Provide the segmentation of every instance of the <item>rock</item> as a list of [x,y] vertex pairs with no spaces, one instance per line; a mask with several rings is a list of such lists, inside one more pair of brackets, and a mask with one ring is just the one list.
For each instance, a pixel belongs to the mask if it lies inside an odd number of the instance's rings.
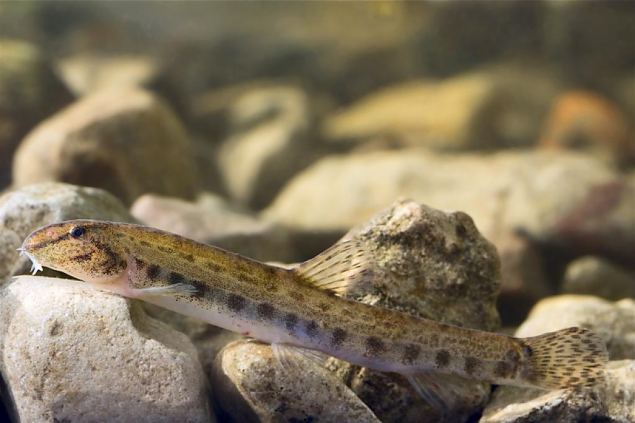
[[615,104],[596,93],[580,91],[569,91],[558,97],[551,111],[539,145],[544,148],[569,149],[585,150],[598,157],[602,157],[611,162],[623,165],[633,164],[635,160],[635,140],[627,118]]
[[506,326],[519,324],[524,320],[531,307],[539,300],[555,293],[555,289],[550,283],[543,254],[536,244],[525,238],[509,232],[505,232],[499,236],[489,240],[496,245],[501,262],[501,271],[502,281],[500,293],[498,297],[498,309],[502,320]]
[[172,232],[205,243],[213,245],[263,261],[295,262],[300,259],[294,250],[289,234],[282,228],[267,222],[262,221],[240,209],[230,206],[223,198],[207,193],[199,196],[196,202],[188,202],[183,200],[147,194],[137,199],[131,208],[132,215],[146,225]]
[[[252,80],[242,83],[222,86],[208,90],[194,97],[191,102],[188,108],[189,112],[190,124],[197,132],[204,134],[207,139],[218,142],[228,137],[234,123],[231,118],[232,106],[242,97],[250,92],[269,89],[279,85],[274,82],[259,80]],[[266,113],[262,114],[267,117]]]
[[480,423],[524,423],[552,421],[572,422],[589,421],[600,421],[631,422],[635,417],[635,360],[622,360],[620,361],[610,361],[607,366],[605,383],[590,391],[558,390],[547,392],[541,390],[509,387],[500,387],[494,394],[492,400],[485,410],[481,419]]
[[192,197],[198,189],[197,172],[193,161],[190,143],[182,126],[166,105],[149,93],[135,89],[125,88],[121,90],[109,90],[84,97],[71,106],[43,122],[26,137],[16,153],[14,164],[14,184],[19,187],[32,183],[52,180],[102,188],[108,190],[127,204],[146,192],[183,197]]
[[568,294],[594,295],[606,299],[613,301],[628,297],[635,298],[635,273],[629,271],[606,260],[597,257],[587,256],[575,260],[568,265],[563,279],[562,292]]
[[324,368],[300,355],[294,358],[296,362],[285,367],[275,359],[269,345],[246,341],[237,341],[227,346],[218,354],[214,366],[215,394],[217,403],[234,421],[247,422],[272,421],[306,422],[319,421],[333,421],[380,422],[377,418],[361,400],[344,384]]
[[611,360],[630,359],[635,359],[635,300],[625,299],[613,303],[593,296],[575,295],[560,295],[544,299],[535,305],[525,322],[517,330],[514,336],[523,337],[528,337],[573,326],[578,326],[592,329],[606,340]]
[[310,145],[309,130],[312,125],[308,101],[305,94],[297,88],[283,86],[276,86],[247,92],[238,98],[231,108],[229,118],[233,128],[232,135],[222,143],[218,153],[218,164],[227,190],[232,198],[239,203],[258,209],[266,206],[289,178],[299,170],[308,164],[312,157],[307,151]]
[[496,390],[491,401],[483,412],[480,423],[534,423],[550,421],[575,422],[606,421],[607,417],[606,407],[596,393],[592,391],[556,390],[546,391],[528,388],[520,388],[504,386]]
[[3,352],[2,372],[21,421],[126,421],[163,422],[177,421],[213,422],[207,402],[205,381],[195,348],[185,336],[148,317],[137,307],[129,308],[129,300],[98,291],[79,282],[39,277],[23,276],[5,288],[0,298],[0,344]]
[[361,283],[347,290],[346,296],[360,301],[398,309],[423,317],[472,328],[491,331],[498,329],[500,325],[496,304],[496,299],[500,286],[500,263],[495,247],[480,234],[470,216],[462,212],[447,213],[409,200],[400,200],[380,212],[367,222],[350,230],[343,239],[360,239],[372,256],[373,275],[371,284]]
[[359,143],[378,138],[389,139],[400,146],[424,146],[442,150],[457,150],[513,147],[533,145],[539,134],[539,128],[549,105],[557,92],[557,87],[547,72],[532,71],[528,72],[526,68],[497,66],[467,73],[443,80],[419,80],[388,87],[363,98],[346,109],[336,112],[326,120],[324,127],[325,137],[334,141]]
[[604,401],[608,409],[608,415],[615,420],[622,422],[630,422],[635,421],[635,360],[622,360],[609,362],[606,372],[607,382],[607,387],[605,392]]
[[145,87],[156,78],[158,72],[157,65],[152,57],[139,55],[106,55],[82,53],[64,58],[57,64],[62,77],[77,96],[81,96],[100,91],[116,89],[123,87]]
[[600,182],[586,186],[586,193],[579,197],[575,198],[557,219],[547,225],[547,229],[542,235],[542,242],[568,251],[570,255],[597,255],[609,258],[628,267],[632,267],[635,262],[635,215],[633,207],[635,203],[635,180],[624,177],[612,181]]
[[[499,329],[499,318],[496,306],[496,299],[500,285],[500,264],[494,247],[480,235],[470,217],[462,212],[447,213],[410,201],[399,201],[376,216],[369,222],[351,230],[344,239],[354,238],[362,241],[371,256],[373,276],[370,283],[364,282],[348,288],[346,297],[369,304],[399,310],[418,316],[457,325],[491,331]],[[416,394],[406,379],[401,376],[357,367],[342,361],[336,361],[332,365],[339,374],[382,421],[437,421],[441,416]],[[465,382],[470,384],[470,394],[456,398],[456,407],[444,418],[448,421],[461,421],[480,410],[489,395],[489,385],[478,382]]]
[[0,286],[13,275],[27,272],[30,266],[29,260],[19,256],[16,250],[27,236],[34,230],[44,225],[65,220],[83,218],[116,221],[131,222],[133,219],[122,204],[110,194],[100,189],[81,187],[60,183],[49,182],[33,185],[7,192],[0,199]]
[[242,335],[211,325],[201,320],[178,313],[146,302],[139,302],[148,316],[154,319],[159,320],[169,325],[178,332],[185,334],[196,348],[198,352],[198,356],[205,375],[207,375],[210,383],[214,387],[214,381],[209,378],[213,371],[214,360],[219,352],[228,344],[239,339],[243,339]]
[[623,360],[609,362],[606,373],[606,382],[591,390],[576,391],[572,390],[558,390],[547,392],[541,390],[503,386],[496,390],[491,401],[483,412],[482,423],[521,423],[552,421],[610,421],[627,422],[632,421],[635,401],[635,387],[634,383],[635,359],[635,301],[628,299],[613,303],[591,296],[563,295],[544,299],[534,307],[526,321],[516,331],[515,336],[526,337],[574,326],[589,328],[595,331],[606,340],[611,360]]
[[6,186],[9,182],[11,171],[11,159],[20,140],[25,136],[27,132],[41,120],[72,101],[72,95],[55,75],[52,68],[38,48],[28,43],[16,40],[0,39],[0,189]]
[[[443,210],[463,210],[472,217],[480,230],[487,238],[495,239],[510,231],[523,232],[528,240],[552,240],[555,244],[560,240],[557,226],[567,215],[586,201],[596,187],[626,184],[610,168],[588,156],[570,153],[528,152],[504,152],[485,156],[477,154],[441,155],[414,149],[327,157],[309,167],[290,181],[264,213],[265,218],[292,228],[319,231],[342,231],[367,219],[374,213],[386,207],[399,196],[425,202]],[[610,228],[614,240],[625,239],[613,247],[617,251],[620,247],[627,252],[626,243],[633,232],[634,216],[628,212],[628,197],[619,191],[613,197],[596,199],[602,204],[606,201],[613,201],[608,209],[597,210],[617,214],[613,220],[604,223],[598,216],[597,225],[605,227],[607,245],[611,245],[608,236]],[[575,247],[575,243],[565,243],[563,248]],[[619,207],[613,212],[610,207]]]

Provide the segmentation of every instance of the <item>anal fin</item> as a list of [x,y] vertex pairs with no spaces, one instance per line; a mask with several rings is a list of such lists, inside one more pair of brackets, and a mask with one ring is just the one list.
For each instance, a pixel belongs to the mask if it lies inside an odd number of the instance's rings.
[[406,375],[405,376],[419,395],[442,416],[446,416],[455,409],[459,403],[471,403],[483,401],[489,393],[489,391],[484,384],[474,383],[476,382],[459,376],[428,372]]

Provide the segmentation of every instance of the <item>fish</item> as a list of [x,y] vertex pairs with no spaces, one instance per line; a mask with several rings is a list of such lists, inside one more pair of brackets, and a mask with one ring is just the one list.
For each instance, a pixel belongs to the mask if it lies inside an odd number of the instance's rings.
[[594,387],[602,382],[608,355],[604,340],[588,328],[572,327],[531,337],[520,338],[446,324],[346,298],[347,286],[372,276],[372,256],[360,240],[341,241],[309,260],[289,269],[267,264],[221,249],[153,228],[134,224],[82,219],[51,224],[33,231],[18,250],[32,261],[34,273],[46,267],[60,271],[100,289],[126,297],[145,301],[272,345],[274,354],[282,362],[287,351],[314,352],[380,371],[398,373],[407,378],[423,398],[439,408],[446,407],[451,395],[433,380],[457,386],[467,380],[483,381],[493,384],[541,388],[545,390]]

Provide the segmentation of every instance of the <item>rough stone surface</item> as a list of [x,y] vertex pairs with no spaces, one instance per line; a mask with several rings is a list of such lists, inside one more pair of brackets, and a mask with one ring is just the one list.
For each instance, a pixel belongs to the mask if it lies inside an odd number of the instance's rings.
[[362,142],[379,137],[393,140],[399,145],[411,146],[415,145],[444,149],[474,149],[533,145],[535,141],[547,108],[556,94],[557,86],[547,74],[513,67],[496,67],[469,73],[443,80],[414,81],[386,88],[363,98],[348,108],[336,113],[326,121],[324,131],[327,138],[341,141]]
[[120,421],[169,422],[173,421],[212,422],[207,402],[204,376],[195,349],[186,336],[148,317],[137,307],[129,308],[129,300],[97,291],[79,282],[28,276],[23,276],[5,288],[0,297],[0,347],[3,375],[21,421]]
[[42,119],[53,113],[72,101],[72,96],[55,75],[52,68],[45,59],[41,51],[28,43],[16,40],[0,39],[0,189],[8,184],[11,173],[11,158],[16,147],[25,134]]
[[563,94],[558,98],[553,106],[541,139],[538,145],[544,148],[585,150],[610,162],[623,165],[632,164],[635,160],[635,138],[626,116],[615,104],[596,93],[581,91],[572,91]]
[[613,301],[628,297],[635,298],[635,273],[598,257],[586,256],[575,260],[569,264],[566,270],[561,288],[563,293],[574,294],[593,295]]
[[605,383],[593,389],[579,392],[564,390],[558,390],[547,392],[541,390],[509,387],[501,387],[495,391],[492,400],[486,408],[480,421],[482,423],[535,423],[549,421],[574,422],[586,421],[595,421],[632,422],[635,418],[635,360],[621,360],[619,361],[610,361],[607,366]]
[[[368,304],[404,311],[417,316],[473,328],[492,331],[499,327],[496,299],[500,285],[500,265],[495,248],[479,234],[471,218],[462,212],[448,214],[411,201],[401,201],[379,214],[369,222],[351,231],[344,237],[362,240],[371,255],[373,277],[349,288],[346,296]],[[333,367],[337,372],[370,407],[382,421],[434,421],[441,416],[416,394],[408,382],[400,376],[361,368],[342,361],[333,361]],[[445,418],[449,421],[465,419],[481,409],[489,394],[489,385],[477,382],[465,382],[470,384],[469,394],[456,398],[456,407]]]
[[566,390],[560,390],[546,391],[527,388],[518,388],[505,386],[496,390],[491,401],[486,408],[480,421],[482,423],[534,423],[551,421],[572,422],[609,421],[606,408],[597,392],[588,390],[581,392]]
[[635,359],[635,301],[631,299],[624,299],[617,302],[610,302],[593,296],[575,295],[561,295],[544,299],[535,305],[525,322],[517,330],[514,336],[523,337],[533,336],[573,326],[590,328],[600,335],[607,343],[609,353],[611,360],[630,359]]
[[229,118],[233,128],[231,136],[222,143],[218,153],[218,163],[227,191],[234,200],[254,208],[261,208],[267,205],[287,180],[300,169],[308,164],[311,154],[306,154],[310,145],[309,134],[311,119],[308,100],[305,94],[297,88],[286,86],[274,86],[249,91],[235,100],[234,104],[230,107]]
[[16,250],[27,236],[34,230],[47,224],[71,219],[86,218],[130,222],[134,220],[122,204],[110,194],[100,189],[81,187],[60,183],[49,182],[49,183],[36,184],[8,192],[0,197],[0,286],[12,275],[27,272],[30,266],[29,260],[19,256]]
[[634,372],[635,366],[635,301],[628,299],[613,303],[591,296],[563,295],[544,299],[534,307],[528,318],[516,331],[515,336],[522,337],[532,336],[573,326],[578,326],[592,329],[606,340],[611,360],[607,367],[605,383],[591,390],[578,391],[558,390],[547,392],[540,390],[503,386],[496,390],[491,401],[484,411],[481,422],[486,423],[502,422],[509,423],[523,423],[553,421],[609,421],[628,422],[633,421],[635,398]]
[[607,386],[604,395],[604,401],[608,409],[608,413],[611,418],[621,422],[631,422],[635,421],[635,360],[622,360],[609,362],[606,370]]
[[146,192],[183,197],[192,197],[198,189],[197,173],[192,156],[191,145],[181,124],[166,105],[148,92],[129,88],[103,91],[83,98],[39,125],[22,142],[15,156],[13,173],[15,185],[22,186],[32,183],[53,180],[106,189],[128,204]]
[[263,261],[295,262],[300,259],[293,249],[289,235],[285,230],[270,223],[262,221],[244,211],[229,205],[223,198],[207,193],[199,196],[196,202],[188,202],[183,200],[147,194],[137,199],[131,208],[132,215],[145,224],[154,227],[175,233],[205,243],[213,245]]
[[235,421],[245,422],[274,421],[304,422],[319,421],[331,421],[380,422],[367,406],[344,384],[320,365],[299,355],[293,357],[294,363],[285,366],[275,359],[270,346],[242,340],[229,344],[218,354],[214,367],[214,384],[217,404]]

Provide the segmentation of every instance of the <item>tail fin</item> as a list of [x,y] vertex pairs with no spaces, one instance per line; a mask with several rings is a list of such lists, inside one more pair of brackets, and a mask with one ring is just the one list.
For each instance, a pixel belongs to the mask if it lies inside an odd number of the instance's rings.
[[605,343],[598,335],[589,330],[575,327],[565,329],[537,336],[521,339],[530,349],[530,368],[528,374],[528,381],[537,386],[548,389],[557,389],[573,387],[591,387],[602,382],[604,375],[604,367],[609,358]]

